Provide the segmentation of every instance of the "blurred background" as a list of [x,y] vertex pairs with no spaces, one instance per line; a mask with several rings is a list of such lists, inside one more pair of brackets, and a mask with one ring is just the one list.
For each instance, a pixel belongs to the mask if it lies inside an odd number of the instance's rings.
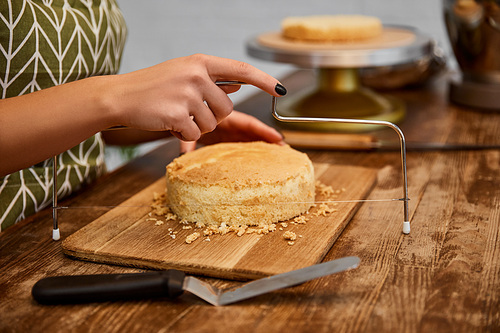
[[[287,16],[360,14],[378,17],[385,24],[393,24],[411,26],[432,37],[450,58],[453,58],[447,37],[443,17],[442,2],[437,0],[421,0],[417,1],[403,0],[254,0],[150,0],[146,1],[128,0],[118,0],[119,4],[125,17],[129,31],[120,72],[125,73],[151,66],[172,58],[198,53],[203,53],[247,62],[278,78],[297,68],[291,65],[267,62],[249,57],[244,49],[247,39],[264,32],[280,30],[280,21]],[[107,155],[108,165],[111,170],[119,166],[126,161],[155,147],[155,143],[134,147],[108,149]],[[244,87],[238,92],[231,95],[233,102],[237,103],[256,91],[254,87]]]

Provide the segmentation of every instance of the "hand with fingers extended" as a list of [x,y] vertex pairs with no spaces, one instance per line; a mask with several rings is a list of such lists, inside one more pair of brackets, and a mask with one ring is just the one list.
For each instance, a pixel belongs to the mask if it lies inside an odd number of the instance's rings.
[[[279,144],[284,144],[283,137],[277,130],[265,124],[256,118],[250,115],[236,111],[233,111],[230,115],[221,122],[219,124],[214,131],[202,135],[197,142],[206,145],[222,142],[237,142],[262,141]],[[192,141],[186,142],[181,140],[180,147],[180,152],[185,153],[194,150],[196,146],[196,142]]]
[[202,134],[212,132],[233,110],[233,105],[227,94],[238,90],[240,86],[219,86],[214,83],[219,80],[229,80],[242,81],[255,86],[275,96],[285,95],[286,91],[277,80],[265,73],[245,63],[233,60],[198,54],[190,56],[171,60],[152,67],[117,77],[118,103],[117,124],[141,129],[157,131],[169,130],[180,139],[190,141],[199,139]]

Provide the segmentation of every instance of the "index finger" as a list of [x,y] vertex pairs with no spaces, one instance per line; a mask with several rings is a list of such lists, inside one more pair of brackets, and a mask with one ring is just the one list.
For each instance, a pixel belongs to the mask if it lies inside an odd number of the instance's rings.
[[277,79],[247,63],[231,59],[223,58],[212,56],[207,56],[206,61],[206,66],[209,76],[215,81],[241,81],[253,85],[274,96],[278,97],[286,94],[286,89]]

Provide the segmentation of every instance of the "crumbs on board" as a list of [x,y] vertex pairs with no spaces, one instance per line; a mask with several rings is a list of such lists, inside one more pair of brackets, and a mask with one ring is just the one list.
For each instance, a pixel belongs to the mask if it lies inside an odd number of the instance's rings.
[[[230,226],[223,222],[218,226],[206,226],[202,223],[194,223],[181,219],[170,210],[166,201],[167,199],[166,193],[154,193],[151,207],[151,211],[146,218],[146,221],[154,222],[154,226],[162,226],[171,221],[178,225],[170,225],[166,229],[171,239],[179,239],[182,233],[183,241],[187,244],[191,244],[197,240],[202,239],[207,242],[211,241],[210,236],[218,235],[236,234],[239,238],[247,234],[255,234],[264,235],[278,231],[283,231],[283,238],[289,245],[293,245],[304,236],[296,234],[297,230],[284,230],[292,226],[306,225],[314,216],[328,216],[338,210],[334,207],[336,203],[327,201],[334,201],[342,193],[346,191],[345,189],[335,190],[330,186],[324,184],[316,180],[316,193],[323,198],[322,202],[314,204],[311,210],[288,221],[270,224],[254,226],[241,225],[235,226]],[[179,227],[180,225],[180,230],[173,230]]]

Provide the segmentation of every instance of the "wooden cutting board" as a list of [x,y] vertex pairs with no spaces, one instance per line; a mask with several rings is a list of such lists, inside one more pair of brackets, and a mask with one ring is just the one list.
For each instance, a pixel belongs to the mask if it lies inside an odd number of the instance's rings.
[[[161,179],[68,237],[62,242],[63,252],[70,257],[97,262],[151,269],[178,269],[188,273],[230,279],[247,280],[277,274],[311,265],[320,262],[332,246],[356,211],[360,204],[355,202],[328,204],[337,210],[325,216],[313,214],[320,208],[315,207],[306,215],[309,219],[306,224],[293,224],[289,222],[287,227],[277,224],[277,230],[267,234],[245,234],[239,237],[234,233],[199,238],[191,244],[186,243],[186,237],[196,231],[203,235],[203,229],[184,230],[178,221],[168,221],[158,226],[149,216],[154,193],[162,193],[165,188],[165,179]],[[315,164],[316,179],[338,191],[336,200],[362,199],[368,195],[376,181],[376,170],[367,168],[324,164]],[[285,231],[291,231],[298,235],[292,246],[283,236]],[[317,201],[324,199],[317,194]]]

